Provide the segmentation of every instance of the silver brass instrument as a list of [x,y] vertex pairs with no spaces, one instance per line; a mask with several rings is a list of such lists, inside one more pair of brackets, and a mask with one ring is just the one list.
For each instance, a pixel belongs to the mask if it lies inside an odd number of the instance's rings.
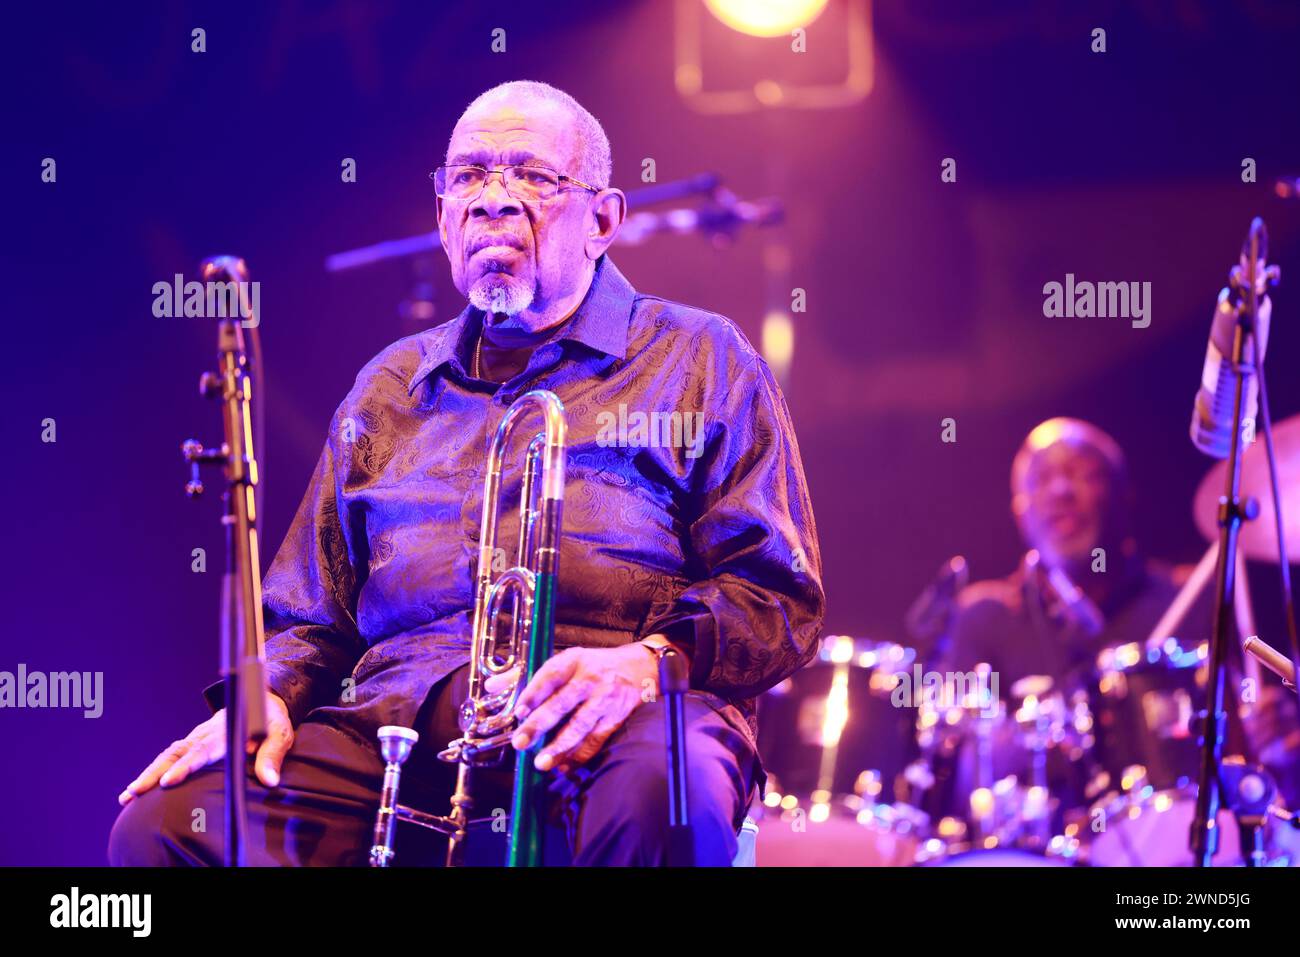
[[[401,819],[448,834],[447,866],[460,865],[468,827],[492,818],[472,819],[471,773],[474,768],[496,765],[504,758],[517,723],[513,712],[521,691],[553,651],[556,590],[565,470],[566,428],[563,405],[554,393],[535,389],[518,398],[506,412],[491,444],[485,477],[468,695],[460,710],[459,725],[463,734],[439,753],[439,759],[458,765],[457,782],[447,817],[429,814],[398,804],[401,768],[419,738],[415,730],[394,726],[380,727],[378,735],[386,767],[370,857],[371,866],[386,867],[392,861],[395,823]],[[545,781],[533,765],[533,755],[545,742],[539,739],[517,757],[510,822],[509,866],[536,866],[541,864]],[[493,579],[503,459],[512,434],[536,412],[544,426],[529,442],[520,498],[521,517],[515,564]],[[515,680],[507,687],[489,694],[485,686],[487,678],[517,669]],[[499,647],[498,622],[508,600],[510,609],[509,644]]]

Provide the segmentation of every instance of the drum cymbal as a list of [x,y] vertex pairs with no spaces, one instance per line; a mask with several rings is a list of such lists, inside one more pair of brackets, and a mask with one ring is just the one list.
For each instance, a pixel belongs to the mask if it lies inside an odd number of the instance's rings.
[[[1262,435],[1257,434],[1256,440],[1247,447],[1243,455],[1240,489],[1242,501],[1253,496],[1259,503],[1259,514],[1255,520],[1242,523],[1239,547],[1247,558],[1276,562],[1278,553],[1272,497],[1265,445]],[[1279,487],[1283,508],[1285,537],[1290,562],[1300,561],[1300,414],[1274,424],[1273,437],[1278,461]],[[1193,510],[1196,526],[1209,542],[1219,537],[1218,518],[1219,499],[1223,495],[1228,462],[1220,461],[1213,466],[1201,481],[1194,499]]]

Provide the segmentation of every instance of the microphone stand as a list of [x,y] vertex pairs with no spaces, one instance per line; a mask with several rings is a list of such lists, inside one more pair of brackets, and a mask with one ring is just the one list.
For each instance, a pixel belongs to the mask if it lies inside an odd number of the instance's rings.
[[242,329],[242,313],[251,312],[244,296],[249,278],[243,259],[221,255],[204,261],[200,272],[204,282],[234,283],[241,308],[221,310],[234,315],[221,318],[218,329],[218,372],[205,372],[200,378],[200,395],[222,402],[224,441],[219,449],[205,448],[193,438],[183,443],[182,452],[192,471],[186,494],[195,498],[204,492],[199,470],[202,465],[222,465],[227,482],[223,496],[226,557],[221,589],[221,667],[226,717],[224,866],[245,866],[247,768],[244,742],[260,742],[266,738],[265,685],[263,654],[264,638],[256,507],[258,472],[252,425],[252,385]]
[[1206,709],[1200,714],[1202,754],[1195,813],[1189,841],[1196,867],[1209,867],[1218,848],[1217,820],[1221,801],[1221,769],[1227,718],[1224,708],[1228,635],[1234,623],[1238,540],[1242,522],[1258,515],[1258,505],[1252,498],[1243,504],[1239,495],[1242,458],[1243,391],[1246,377],[1255,371],[1243,363],[1247,341],[1256,334],[1260,292],[1273,273],[1269,268],[1260,271],[1261,260],[1267,258],[1267,231],[1261,218],[1255,217],[1242,250],[1243,265],[1233,268],[1230,283],[1240,297],[1231,358],[1234,381],[1232,430],[1225,487],[1218,513],[1219,536],[1213,622],[1209,648],[1209,674]]

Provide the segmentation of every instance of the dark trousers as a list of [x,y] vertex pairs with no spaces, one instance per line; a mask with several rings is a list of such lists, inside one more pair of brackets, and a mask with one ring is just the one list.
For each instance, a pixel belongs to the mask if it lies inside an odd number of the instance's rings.
[[[383,769],[376,743],[366,743],[347,728],[309,719],[298,727],[277,787],[268,790],[255,777],[249,760],[247,860],[253,866],[363,866],[367,864]],[[667,793],[663,701],[640,704],[594,759],[563,777],[551,774],[546,860],[547,864],[657,866],[666,863]],[[222,764],[217,763],[194,773],[176,787],[151,789],[123,808],[110,834],[108,857],[113,866],[197,866],[221,864],[224,835]],[[739,733],[702,700],[688,694],[686,701],[689,804],[698,866],[729,866],[737,850],[736,834],[744,818],[754,774],[754,754]],[[454,717],[469,680],[467,666],[433,688],[416,724],[422,738],[403,768],[401,802],[438,815],[448,813],[456,767],[436,761],[436,752],[459,734]],[[416,825],[397,823],[395,865],[439,865],[445,855],[446,837]],[[473,772],[474,818],[491,817],[499,808],[509,814],[512,772],[507,766]],[[466,864],[496,865],[504,862],[505,834],[485,826],[471,829],[466,844]]]

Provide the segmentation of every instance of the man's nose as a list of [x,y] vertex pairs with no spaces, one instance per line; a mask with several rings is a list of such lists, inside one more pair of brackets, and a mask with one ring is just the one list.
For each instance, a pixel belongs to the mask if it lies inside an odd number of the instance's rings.
[[521,208],[519,203],[505,188],[505,172],[497,170],[489,173],[480,194],[471,205],[470,214],[495,218],[520,212]]
[[1047,492],[1049,497],[1054,500],[1069,499],[1073,497],[1075,490],[1074,484],[1067,476],[1059,475],[1052,478],[1047,485]]

